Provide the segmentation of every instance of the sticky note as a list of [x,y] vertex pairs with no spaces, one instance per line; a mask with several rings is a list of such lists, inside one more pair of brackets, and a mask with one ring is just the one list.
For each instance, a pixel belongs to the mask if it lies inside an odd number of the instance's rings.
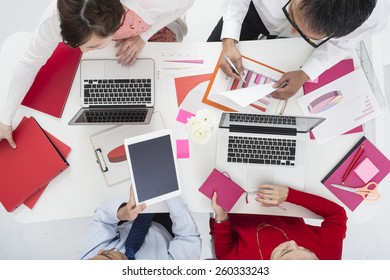
[[361,178],[364,183],[366,183],[374,177],[379,171],[379,170],[370,159],[366,157],[363,161],[360,162],[358,166],[355,167],[353,171],[356,173],[359,178]]
[[193,116],[194,116],[196,115],[183,109],[180,109],[180,110],[177,116],[176,120],[185,124],[187,123],[188,119],[189,118]]
[[177,157],[178,159],[183,158],[188,158],[190,157],[189,146],[189,140],[187,139],[180,139],[176,140]]

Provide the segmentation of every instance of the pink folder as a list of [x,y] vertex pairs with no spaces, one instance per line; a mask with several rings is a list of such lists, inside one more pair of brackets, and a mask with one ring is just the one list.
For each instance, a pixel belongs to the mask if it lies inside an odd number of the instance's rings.
[[[335,188],[330,184],[341,184],[343,175],[351,163],[355,155],[358,148],[363,144],[364,150],[362,155],[356,163],[355,166],[357,166],[367,158],[380,170],[369,180],[379,184],[390,171],[390,160],[375,146],[366,138],[363,136],[357,143],[340,161],[321,182],[353,212],[360,204],[364,200],[361,196],[353,193]],[[350,187],[362,187],[366,184],[355,172],[351,172],[346,179],[344,185]]]
[[200,186],[199,191],[209,198],[211,199],[214,193],[217,192],[217,204],[219,205],[227,211],[230,211],[245,190],[229,178],[227,174],[226,175],[222,173],[216,169],[213,170],[201,187]]

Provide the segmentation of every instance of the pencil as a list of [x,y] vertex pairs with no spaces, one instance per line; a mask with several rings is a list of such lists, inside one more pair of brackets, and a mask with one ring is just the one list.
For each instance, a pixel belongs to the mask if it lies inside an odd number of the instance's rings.
[[361,145],[355,155],[351,163],[348,167],[342,178],[342,180],[341,184],[343,185],[346,179],[350,173],[353,168],[360,157],[364,150],[364,147],[365,146]]

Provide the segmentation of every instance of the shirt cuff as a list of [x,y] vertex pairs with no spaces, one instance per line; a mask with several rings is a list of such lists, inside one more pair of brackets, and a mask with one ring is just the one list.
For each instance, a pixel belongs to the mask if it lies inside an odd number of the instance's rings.
[[235,40],[238,42],[240,37],[241,29],[241,24],[235,21],[224,21],[221,35],[221,39],[228,38],[230,38]]
[[301,68],[301,70],[305,72],[309,77],[311,81],[315,80],[316,78],[324,72],[324,68],[323,64],[313,59],[310,60],[310,61],[304,64]]

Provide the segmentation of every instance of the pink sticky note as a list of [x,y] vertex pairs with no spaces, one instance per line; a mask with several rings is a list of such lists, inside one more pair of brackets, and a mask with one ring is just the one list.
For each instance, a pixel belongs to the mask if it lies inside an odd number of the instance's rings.
[[180,110],[177,116],[176,120],[185,124],[187,123],[188,118],[193,117],[191,116],[195,116],[196,115],[183,109],[180,109]]
[[180,140],[176,140],[177,158],[188,158],[190,157],[189,146],[189,140],[187,139],[178,139]]
[[355,166],[354,172],[362,179],[364,183],[366,183],[374,177],[379,171],[379,169],[374,165],[370,159],[366,157],[363,161],[362,160],[356,168]]

